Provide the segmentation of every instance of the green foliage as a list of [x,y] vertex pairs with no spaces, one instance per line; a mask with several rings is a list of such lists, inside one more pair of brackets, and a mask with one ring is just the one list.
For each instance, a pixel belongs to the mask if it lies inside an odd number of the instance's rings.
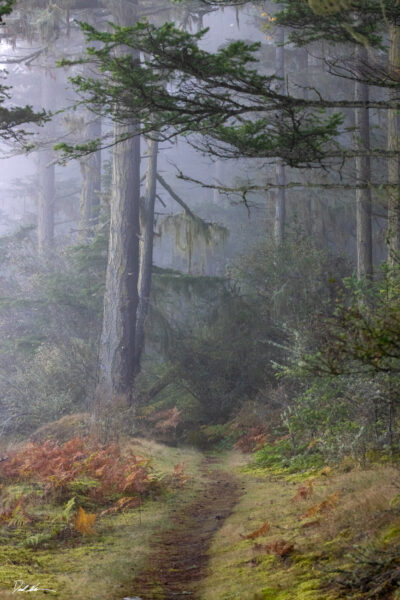
[[230,422],[218,425],[206,425],[194,430],[188,434],[186,441],[195,446],[204,450],[212,449],[218,451],[222,451],[233,448],[232,447],[237,438],[237,434],[232,430]]
[[[100,483],[99,480],[88,476],[82,476],[76,478],[68,484],[68,492],[74,495],[68,503],[63,513],[63,517],[73,510],[73,506],[81,506],[86,509],[92,509],[97,505],[90,496],[93,491],[100,487]],[[71,507],[68,506],[73,499],[73,502]]]
[[342,568],[332,572],[333,577],[332,584],[346,594],[346,598],[353,599],[361,598],[384,600],[389,597],[399,587],[400,575],[398,566],[400,558],[400,543],[394,543],[385,546],[375,542],[366,546],[356,547],[348,557],[348,564]]
[[[340,113],[326,116],[322,113],[328,104],[322,99],[314,101],[312,110],[302,98],[279,93],[279,79],[275,76],[267,76],[257,69],[257,55],[260,45],[235,40],[212,54],[200,48],[200,44],[207,30],[192,34],[180,30],[171,23],[167,23],[158,28],[146,22],[139,22],[133,27],[114,27],[111,33],[98,31],[87,23],[79,23],[89,42],[100,42],[101,48],[89,46],[87,62],[94,61],[104,75],[103,79],[87,78],[81,75],[70,78],[89,107],[109,117],[131,123],[138,123],[138,132],[155,132],[163,140],[179,134],[201,133],[204,142],[195,141],[205,150],[221,156],[246,157],[280,157],[291,166],[304,166],[320,163],[332,149],[332,142],[339,134],[344,119]],[[80,156],[92,151],[100,144],[96,142],[72,147],[65,143],[58,147],[67,155]],[[114,50],[118,47],[129,50],[128,54],[116,56]],[[136,58],[139,50],[146,58],[142,63]],[[61,66],[75,63],[64,59]]]
[[[24,144],[28,148],[25,141],[29,134],[25,130],[18,128],[22,125],[32,123],[40,125],[49,119],[49,115],[45,111],[35,112],[32,107],[27,105],[23,107],[17,106],[5,108],[4,104],[7,104],[11,97],[9,91],[11,88],[0,84],[0,139],[7,141],[16,141]],[[0,16],[8,15],[13,11],[14,0],[0,0]]]
[[75,497],[72,497],[66,504],[64,509],[62,513],[62,518],[67,522],[69,522],[72,518],[76,510],[77,506],[77,502]]
[[69,306],[87,315],[91,320],[100,316],[103,308],[103,300],[105,284],[105,274],[107,258],[108,236],[101,230],[90,240],[83,244],[72,246],[66,253],[64,261],[64,270],[58,269],[43,277],[43,288],[48,301],[61,306]]
[[327,378],[317,379],[307,391],[294,399],[281,416],[297,447],[303,444],[315,449],[329,461],[335,461],[350,455],[361,462],[365,462],[368,449],[388,450],[387,422],[389,415],[385,392],[384,382],[379,380],[372,381],[368,378],[357,377]]
[[339,280],[349,272],[350,267],[346,259],[315,247],[313,241],[295,233],[288,234],[284,243],[276,246],[271,240],[257,246],[239,261],[232,269],[232,274],[246,297],[251,296],[259,299],[258,308],[264,315],[268,315],[288,331],[290,328],[297,329],[309,329],[309,319],[317,312],[321,315],[330,313],[332,305],[332,295]]
[[233,266],[226,282],[221,281],[218,295],[213,297],[214,309],[198,313],[197,317],[192,313],[177,326],[170,325],[170,347],[166,349],[167,356],[179,368],[177,377],[201,405],[204,424],[222,423],[247,400],[256,398],[262,390],[275,385],[276,363],[285,363],[291,350],[288,345],[294,335],[307,340],[306,335],[309,324],[309,314],[315,310],[330,311],[331,302],[329,279],[345,269],[345,263],[315,249],[309,241],[295,236],[289,237],[279,248],[269,242],[260,245]]
[[306,445],[295,447],[290,439],[284,439],[273,443],[265,444],[262,449],[256,452],[254,456],[254,466],[292,473],[299,473],[297,472],[319,469],[324,465],[324,458],[317,448],[309,451]]
[[367,373],[372,375],[378,373],[397,374],[400,368],[400,326],[398,317],[400,306],[399,302],[400,276],[399,266],[389,269],[384,265],[382,269],[382,276],[366,290],[351,279],[347,280],[348,296],[338,300],[334,315],[323,322],[322,327],[324,331],[323,341],[315,355],[304,356],[304,360],[300,366],[312,373],[340,375],[338,374]]
[[[72,412],[81,412],[85,405],[86,399],[94,385],[97,354],[97,343],[101,321],[107,248],[107,237],[100,232],[87,244],[70,248],[63,255],[56,257],[52,268],[37,263],[30,255],[30,231],[22,231],[23,235],[14,235],[2,239],[3,251],[0,310],[0,328],[2,340],[0,346],[0,387],[2,398],[0,405],[4,415],[5,426],[26,433],[48,421],[52,421]],[[24,276],[16,276],[15,263]]]
[[57,536],[58,530],[55,531],[38,533],[28,536],[23,543],[23,546],[27,548],[37,548],[48,542],[53,539],[56,534]]
[[282,370],[285,375],[310,384],[307,391],[298,395],[283,413],[284,423],[297,443],[316,443],[325,457],[332,460],[350,453],[364,465],[367,458],[375,453],[394,453],[399,435],[398,421],[399,365],[399,345],[400,333],[398,316],[399,312],[399,271],[397,266],[390,269],[384,267],[380,278],[373,283],[356,282],[352,279],[345,280],[345,287],[337,298],[336,307],[332,315],[321,316],[319,320],[319,335],[313,339],[313,353],[302,343],[292,355],[292,366]]
[[260,318],[252,301],[242,297],[233,290],[227,290],[214,310],[208,317],[206,323],[196,327],[189,323],[185,324],[177,335],[174,346],[171,351],[171,359],[179,365],[180,376],[202,406],[203,417],[206,422],[219,422],[227,418],[232,411],[236,407],[247,397],[255,396],[260,388],[267,385],[273,378],[272,370],[268,366],[277,350],[268,343],[278,339],[278,334],[269,320]]
[[383,45],[383,33],[384,19],[395,20],[398,16],[398,8],[393,0],[357,0],[346,3],[335,0],[311,0],[307,2],[302,0],[280,2],[282,9],[275,13],[276,22],[289,28],[289,40],[297,45],[302,46],[314,41],[322,39],[328,40],[338,43],[359,43],[379,47]]
[[1,0],[0,5],[0,14],[1,16],[11,14],[14,1],[14,0]]

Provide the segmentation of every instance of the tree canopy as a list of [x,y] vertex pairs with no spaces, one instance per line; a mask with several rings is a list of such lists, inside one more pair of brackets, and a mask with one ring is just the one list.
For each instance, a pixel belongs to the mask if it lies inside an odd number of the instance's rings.
[[[338,148],[332,141],[340,133],[343,118],[340,112],[326,114],[327,107],[341,108],[354,103],[317,99],[308,103],[302,98],[284,94],[280,90],[280,80],[274,75],[264,74],[256,69],[259,44],[235,41],[220,49],[214,54],[199,48],[207,29],[194,34],[181,31],[170,23],[157,27],[148,23],[140,22],[133,27],[114,27],[111,33],[99,32],[89,24],[80,23],[89,43],[102,42],[101,50],[89,45],[89,60],[95,61],[101,72],[108,74],[106,82],[80,76],[71,78],[84,100],[96,113],[111,116],[115,121],[131,122],[138,120],[137,133],[150,133],[163,140],[176,135],[197,134],[193,143],[201,149],[223,157],[253,157],[270,158],[279,156],[291,166],[302,166],[319,163],[327,156],[338,156]],[[145,58],[141,64],[128,54],[116,56],[114,52],[117,47],[140,49]],[[78,146],[74,149],[64,144],[58,147],[67,151],[84,152],[93,150],[93,146]],[[62,65],[72,64],[63,60]]]

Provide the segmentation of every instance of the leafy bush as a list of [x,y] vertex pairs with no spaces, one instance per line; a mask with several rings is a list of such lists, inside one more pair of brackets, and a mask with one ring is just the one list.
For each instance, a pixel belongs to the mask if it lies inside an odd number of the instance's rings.
[[0,397],[0,409],[3,419],[3,430],[9,428],[25,435],[44,423],[85,408],[85,403],[95,384],[98,340],[101,322],[107,241],[104,235],[97,235],[88,245],[70,248],[55,258],[52,268],[32,258],[26,237],[18,241],[7,241],[0,282]]
[[294,448],[290,439],[285,438],[272,443],[266,444],[254,454],[254,465],[259,467],[268,468],[276,470],[283,470],[289,473],[293,473],[301,471],[307,471],[311,469],[320,469],[324,464],[324,459],[318,449],[312,448],[305,446]]
[[400,544],[396,543],[383,548],[381,544],[370,544],[369,546],[356,548],[348,557],[349,561],[345,568],[336,570],[332,573],[333,577],[332,584],[346,594],[346,598],[353,599],[361,598],[379,600],[384,600],[392,597],[392,593],[400,587],[400,571],[399,567],[400,555]]
[[313,346],[318,329],[310,326],[310,314],[322,313],[327,314],[332,311],[332,280],[340,279],[347,267],[345,261],[317,249],[306,239],[297,236],[289,237],[279,248],[272,242],[261,243],[232,267],[223,288],[221,284],[212,309],[202,313],[196,322],[193,315],[179,327],[175,326],[168,358],[178,366],[178,378],[202,406],[202,424],[223,423],[234,416],[243,404],[258,397],[261,391],[277,387],[276,374],[277,364],[285,364],[300,339],[302,349]]

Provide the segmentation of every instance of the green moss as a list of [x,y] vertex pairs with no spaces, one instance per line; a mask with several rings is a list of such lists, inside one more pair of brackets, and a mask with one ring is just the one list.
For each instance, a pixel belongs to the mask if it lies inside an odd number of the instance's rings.
[[312,568],[316,561],[321,559],[324,553],[320,552],[313,552],[306,554],[297,554],[293,557],[293,561],[300,567],[306,570]]
[[[303,583],[298,584],[297,589],[301,594],[303,594],[307,592],[314,592],[318,591],[319,594],[321,594],[321,581],[318,579],[312,579],[308,578],[307,581],[301,582]],[[300,594],[299,598],[302,597]]]
[[275,562],[276,564],[277,558],[273,555],[268,554],[266,555],[261,555],[256,558],[255,561],[257,564],[267,569],[271,567]]
[[388,543],[400,541],[400,526],[396,525],[384,530],[382,534],[381,539],[384,544],[388,544]]
[[258,594],[256,594],[254,600],[276,600],[281,597],[281,595],[280,590],[279,590],[275,588],[265,588]]
[[47,561],[49,554],[41,554],[34,550],[26,549],[19,547],[13,547],[9,545],[2,545],[0,549],[0,586],[7,590],[12,589],[16,580],[22,580],[28,583],[35,584],[39,581],[43,586],[51,588],[57,584],[57,577],[50,573],[47,568]]
[[[315,579],[311,579],[306,582],[291,586],[287,589],[283,590],[277,587],[271,587],[263,588],[260,593],[255,593],[254,600],[321,600],[322,594],[319,580]],[[329,599],[324,593],[324,598]]]

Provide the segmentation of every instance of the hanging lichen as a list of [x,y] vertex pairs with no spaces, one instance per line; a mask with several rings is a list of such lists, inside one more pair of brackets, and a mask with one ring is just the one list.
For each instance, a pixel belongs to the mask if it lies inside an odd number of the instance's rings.
[[[351,9],[354,3],[354,0],[307,0],[310,7],[315,14],[322,16],[336,14],[342,11],[347,11]],[[352,25],[343,21],[342,26],[354,39],[356,43],[369,46],[367,37],[358,32]]]
[[194,254],[202,257],[202,263],[201,270],[205,272],[207,257],[207,250],[215,250],[218,245],[225,242],[229,234],[228,230],[225,227],[218,224],[205,221],[199,217],[194,217],[184,212],[166,217],[160,225],[159,232],[161,236],[165,235],[170,236],[174,239],[175,248],[182,257],[183,255],[187,262],[187,269],[188,273],[192,273],[193,259]]
[[50,41],[56,39],[61,26],[64,20],[64,10],[54,3],[50,3],[48,7],[37,15],[34,25],[39,33],[41,39],[45,41]]
[[320,15],[326,15],[338,13],[342,10],[346,10],[350,9],[353,3],[353,0],[308,0],[308,4],[315,14]]

